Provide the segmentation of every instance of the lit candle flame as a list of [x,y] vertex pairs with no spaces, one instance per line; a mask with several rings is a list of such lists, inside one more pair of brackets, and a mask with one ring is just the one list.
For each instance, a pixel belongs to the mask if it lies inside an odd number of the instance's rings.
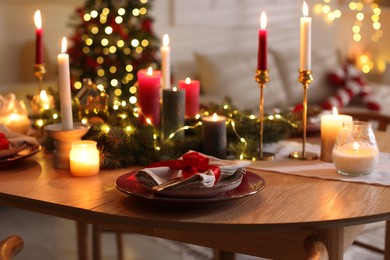
[[190,77],[186,77],[185,82],[186,84],[190,84],[191,82],[191,78]]
[[305,0],[303,3],[302,9],[303,15],[304,17],[308,17],[308,6]]
[[149,76],[152,76],[153,74],[153,68],[151,67],[149,67],[146,74]]
[[216,122],[218,118],[218,116],[215,112],[213,115],[213,121]]
[[40,98],[42,101],[47,100],[47,94],[45,90],[42,90],[40,93]]
[[335,118],[339,117],[338,116],[338,111],[336,107],[333,107],[332,111],[334,119]]
[[169,46],[169,36],[166,34],[164,34],[163,37],[163,46],[165,47]]
[[359,148],[359,146],[358,142],[354,142],[353,144],[353,148],[355,152],[358,152]]
[[65,36],[64,38],[63,36],[62,41],[61,53],[64,54],[67,52],[67,40]]
[[41,29],[42,27],[42,23],[41,14],[40,10],[37,10],[34,15],[34,22],[37,29]]
[[267,25],[267,17],[264,11],[261,13],[260,20],[260,26],[263,31],[266,27]]
[[173,87],[173,91],[177,91],[177,87]]

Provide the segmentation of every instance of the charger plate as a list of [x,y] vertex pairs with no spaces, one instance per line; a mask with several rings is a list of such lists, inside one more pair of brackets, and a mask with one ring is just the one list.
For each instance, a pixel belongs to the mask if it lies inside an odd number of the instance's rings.
[[264,188],[265,182],[262,177],[249,171],[242,175],[241,183],[237,187],[227,191],[219,193],[213,196],[193,198],[183,197],[174,197],[160,196],[147,189],[136,180],[135,175],[136,171],[132,171],[132,172],[119,176],[116,181],[116,186],[118,190],[128,195],[156,202],[160,202],[177,205],[201,205],[234,200],[246,197],[255,194]]
[[37,153],[41,150],[41,146],[37,145],[25,144],[19,148],[13,148],[12,153],[5,155],[4,153],[3,155],[0,159],[0,168],[8,167],[9,166],[21,160],[31,156]]

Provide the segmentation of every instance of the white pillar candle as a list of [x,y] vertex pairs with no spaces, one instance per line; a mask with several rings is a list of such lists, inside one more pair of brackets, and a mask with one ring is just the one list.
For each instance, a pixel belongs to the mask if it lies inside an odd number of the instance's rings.
[[311,70],[311,17],[308,17],[308,7],[305,1],[304,0],[302,9],[303,13],[303,17],[300,18],[300,70]]
[[78,176],[78,177],[95,175],[98,174],[100,167],[99,152],[96,146],[96,141],[84,140],[82,141],[77,141],[72,143],[70,152],[69,156],[70,164],[70,171],[73,176]]
[[60,102],[61,112],[62,124],[63,130],[69,130],[73,129],[72,105],[71,98],[70,70],[69,69],[69,56],[70,55],[66,54],[67,48],[67,41],[65,37],[62,40],[62,45],[61,52],[57,58],[58,63],[59,79],[59,88]]
[[354,176],[364,175],[372,173],[375,169],[378,161],[378,156],[379,152],[377,150],[366,144],[360,144],[357,142],[352,143],[348,143],[333,151],[333,160],[336,168],[339,173],[347,175],[356,175]]
[[328,162],[332,162],[332,152],[334,145],[343,123],[346,122],[352,122],[352,117],[348,115],[339,115],[337,109],[333,107],[333,114],[327,115],[323,115],[321,118],[321,154],[320,156],[321,160]]
[[162,61],[161,59],[162,65],[162,87],[163,89],[167,89],[170,88],[171,83],[170,70],[170,55],[169,36],[166,34],[164,34],[163,37],[163,45],[161,48],[161,55]]

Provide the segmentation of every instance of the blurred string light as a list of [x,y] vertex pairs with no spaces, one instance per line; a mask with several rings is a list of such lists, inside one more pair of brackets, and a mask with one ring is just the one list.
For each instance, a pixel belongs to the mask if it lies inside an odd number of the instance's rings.
[[[381,10],[380,6],[371,0],[364,0],[362,1],[351,1],[347,4],[349,10],[355,12],[355,22],[352,28],[353,36],[353,40],[356,42],[360,42],[362,39],[362,27],[365,21],[371,21],[370,25],[374,31],[370,38],[374,42],[378,42],[383,35],[383,31],[381,28],[380,18]],[[340,9],[333,8],[332,0],[323,0],[323,3],[319,3],[314,6],[314,13],[318,15],[323,15],[326,21],[331,22],[341,17],[342,13]]]
[[342,15],[342,13],[340,9],[334,9],[333,7],[332,0],[323,0],[323,3],[319,3],[314,6],[314,13],[317,14],[321,14],[323,15],[325,20],[329,22],[331,22],[335,20],[340,18]]
[[378,42],[383,35],[383,31],[381,28],[380,18],[381,10],[378,4],[374,3],[364,4],[361,2],[349,2],[348,6],[350,10],[356,12],[355,18],[355,22],[352,28],[353,36],[353,40],[356,42],[360,42],[362,39],[362,27],[365,22],[369,22],[374,32],[371,35],[371,40],[374,42]]

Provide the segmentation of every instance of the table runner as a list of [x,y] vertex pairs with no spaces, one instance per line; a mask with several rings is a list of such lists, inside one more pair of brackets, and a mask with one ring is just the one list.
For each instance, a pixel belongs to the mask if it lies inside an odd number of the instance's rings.
[[[390,186],[390,153],[380,153],[378,166],[375,172],[369,175],[354,177],[345,176],[338,173],[337,172],[333,163],[324,162],[320,160],[305,161],[303,160],[292,160],[287,157],[293,151],[302,151],[302,143],[287,141],[282,141],[274,144],[264,146],[264,151],[275,153],[275,160],[271,161],[257,161],[252,163],[248,168],[249,168],[279,173],[324,179],[372,184],[387,186]],[[306,151],[314,152],[320,155],[320,146],[306,143]]]

